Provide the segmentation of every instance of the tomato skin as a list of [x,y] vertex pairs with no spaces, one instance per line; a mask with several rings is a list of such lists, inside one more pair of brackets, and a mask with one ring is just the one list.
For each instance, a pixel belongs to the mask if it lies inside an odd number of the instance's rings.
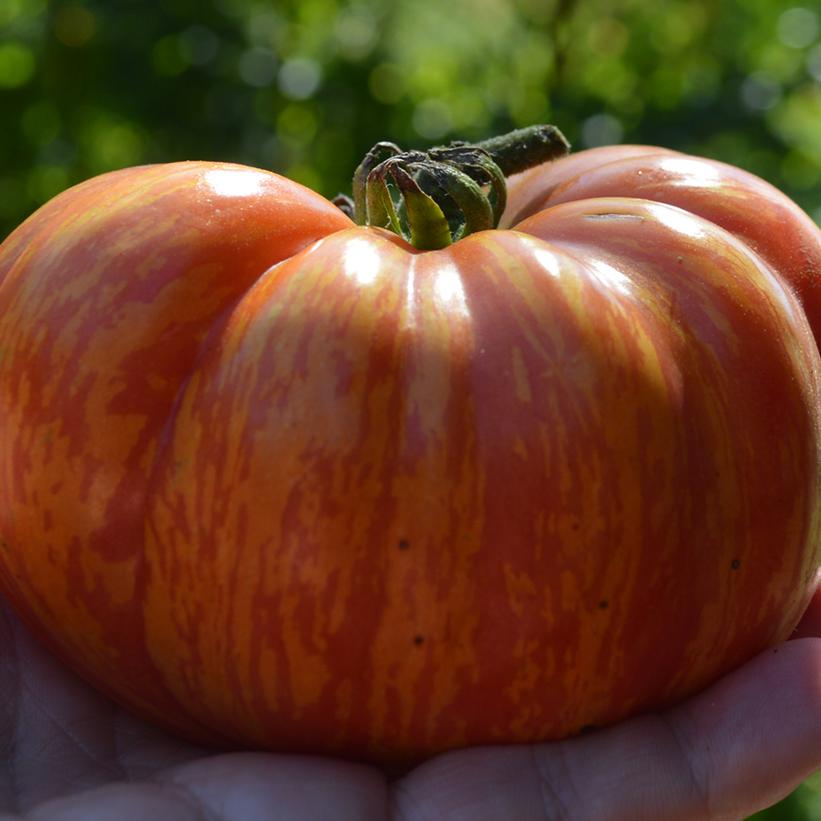
[[0,392],[4,414],[0,455],[0,584],[12,603],[62,657],[117,700],[189,737],[216,743],[409,762],[456,746],[557,738],[679,700],[790,633],[809,600],[821,549],[821,361],[801,302],[813,291],[713,223],[675,207],[633,197],[585,198],[527,208],[561,171],[560,162],[511,186],[515,229],[477,233],[441,251],[419,253],[385,231],[355,227],[323,199],[281,178],[242,167],[195,163],[130,170],[71,189],[23,225],[0,249]]
[[801,301],[816,339],[821,341],[821,245],[818,227],[792,200],[770,184],[748,172],[721,162],[687,155],[657,147],[625,145],[603,147],[581,152],[555,163],[530,170],[512,179],[509,186],[509,202],[502,225],[512,225],[532,214],[563,202],[598,197],[635,197],[677,206],[723,227],[743,241],[777,272],[795,291]]
[[[0,376],[3,406],[0,529],[9,550],[25,552],[0,567],[10,599],[47,640],[58,654],[92,678],[99,687],[173,724],[179,711],[147,664],[139,605],[146,582],[143,558],[143,506],[153,459],[180,388],[192,366],[208,328],[265,270],[326,234],[350,226],[350,221],[322,197],[274,174],[233,164],[190,162],[126,169],[91,179],[48,202],[4,242],[0,254],[0,322],[4,362]],[[40,545],[41,553],[30,555],[31,545]]]

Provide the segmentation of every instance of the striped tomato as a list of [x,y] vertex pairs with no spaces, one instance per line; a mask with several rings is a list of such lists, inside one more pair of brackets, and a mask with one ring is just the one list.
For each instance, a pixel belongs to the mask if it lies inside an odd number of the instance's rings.
[[[812,592],[821,546],[821,359],[810,328],[821,329],[819,231],[797,207],[760,181],[727,166],[658,150],[624,148],[584,152],[513,177],[502,229],[478,231],[425,251],[380,227],[358,226],[327,200],[278,175],[234,165],[194,162],[122,170],[79,184],[43,207],[0,246],[0,538],[0,586],[14,607],[61,658],[111,697],[188,738],[222,745],[326,753],[405,763],[457,746],[557,738],[679,700],[791,633]],[[411,161],[405,206],[377,221],[379,187],[370,188],[370,222],[410,223],[434,186]],[[451,228],[457,189],[439,199]],[[493,185],[487,168],[475,176],[485,192]]]

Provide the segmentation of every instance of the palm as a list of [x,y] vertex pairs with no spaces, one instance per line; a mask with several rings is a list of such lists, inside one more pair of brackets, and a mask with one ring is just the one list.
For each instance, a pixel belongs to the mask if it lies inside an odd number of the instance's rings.
[[[634,720],[591,736],[564,743],[463,751],[437,758],[391,784],[378,769],[327,759],[255,753],[214,754],[171,738],[112,705],[52,660],[28,635],[8,610],[0,613],[0,696],[3,706],[0,733],[5,745],[0,781],[0,810],[40,821],[112,819],[222,819],[226,821],[342,819],[361,821],[404,821],[520,819],[538,821],[555,818],[626,819],[735,819],[777,799],[821,763],[821,641],[809,637],[765,654],[675,711]],[[815,607],[805,621],[805,631],[817,636]]]

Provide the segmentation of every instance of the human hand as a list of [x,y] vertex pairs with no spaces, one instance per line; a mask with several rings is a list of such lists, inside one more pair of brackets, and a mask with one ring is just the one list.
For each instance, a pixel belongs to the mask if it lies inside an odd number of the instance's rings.
[[35,642],[7,608],[0,608],[0,733],[4,750],[0,771],[0,821],[20,813],[32,821],[162,820],[298,821],[546,821],[554,819],[605,821],[739,819],[780,799],[821,764],[821,639],[821,595],[816,596],[793,641],[768,651],[697,696],[670,711],[638,717],[611,728],[563,742],[465,750],[439,756],[391,783],[377,768],[329,759],[261,753],[215,754],[174,739],[120,710],[64,669]]

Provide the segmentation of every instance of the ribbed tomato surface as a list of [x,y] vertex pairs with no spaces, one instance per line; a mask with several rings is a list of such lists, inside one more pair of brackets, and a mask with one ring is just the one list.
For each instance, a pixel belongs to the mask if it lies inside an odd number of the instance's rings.
[[407,763],[456,746],[556,738],[678,700],[790,634],[810,596],[821,549],[821,359],[810,328],[821,329],[821,238],[812,222],[782,195],[739,170],[655,148],[587,151],[513,179],[505,229],[474,234],[443,250],[420,252],[383,230],[356,227],[325,199],[274,174],[221,163],[183,163],[118,171],[70,189],[37,212],[0,246],[0,584],[13,605],[63,659],[116,700],[190,738],[228,745],[308,751]]

